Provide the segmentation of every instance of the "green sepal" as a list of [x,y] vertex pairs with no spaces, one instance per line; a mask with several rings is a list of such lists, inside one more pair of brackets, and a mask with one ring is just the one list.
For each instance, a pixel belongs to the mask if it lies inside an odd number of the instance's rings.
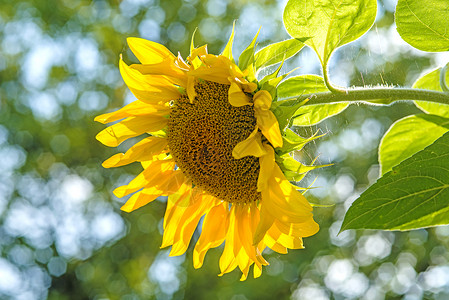
[[283,146],[275,149],[277,155],[282,156],[296,150],[300,150],[309,142],[316,139],[321,137],[325,135],[317,135],[317,133],[316,133],[312,136],[308,138],[304,138],[300,136],[291,130],[292,129],[287,128],[284,132],[282,137],[283,139]]
[[316,159],[312,162],[312,165],[305,165],[295,159],[289,155],[286,155],[282,157],[277,156],[276,160],[277,164],[278,164],[286,177],[290,181],[300,181],[309,171],[324,167],[329,166],[333,164],[321,165],[313,165]]
[[240,70],[244,71],[248,69],[249,74],[248,72],[247,78],[249,81],[253,81],[256,79],[255,74],[255,69],[254,65],[256,41],[260,31],[260,27],[257,33],[248,47],[243,51],[239,57],[239,60],[238,65],[240,69]]
[[230,37],[221,55],[226,57],[230,59],[234,64],[235,62],[232,53],[232,49],[235,32],[235,22],[234,20],[233,25],[232,32]]
[[336,205],[334,204],[320,204],[309,202],[309,204],[313,207],[328,208],[334,207]]
[[280,71],[283,65],[284,61],[282,61],[278,68],[272,73],[267,75],[264,77],[259,81],[259,85],[262,86],[267,82],[272,79],[273,79],[277,78]]
[[[276,117],[279,123],[279,127],[281,131],[288,127],[294,119],[302,114],[297,114],[297,112],[301,106],[303,106],[308,100],[307,98],[305,101],[293,103],[292,101],[286,102],[273,102],[271,109]],[[270,90],[266,89],[270,92],[271,94]]]
[[266,90],[269,92],[272,97],[273,101],[277,101],[275,100],[277,97],[277,92],[276,88],[280,81],[281,81],[289,74],[287,74],[282,75],[282,76],[271,79],[264,83],[261,87],[261,89]]

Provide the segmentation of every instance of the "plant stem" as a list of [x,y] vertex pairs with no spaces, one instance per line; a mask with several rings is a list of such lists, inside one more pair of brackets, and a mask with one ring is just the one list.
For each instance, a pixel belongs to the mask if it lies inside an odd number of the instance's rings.
[[334,86],[331,83],[329,79],[327,63],[326,65],[322,65],[323,75],[324,82],[328,89],[333,93],[337,94],[341,93],[345,93],[345,90]]
[[440,85],[443,91],[445,92],[449,92],[449,87],[447,86],[446,79],[446,75],[449,64],[448,62],[440,71],[440,76],[439,81],[440,79]]
[[359,88],[353,89],[344,90],[344,92],[325,92],[301,95],[300,97],[293,99],[289,99],[281,102],[288,103],[297,103],[306,99],[310,99],[305,105],[325,104],[339,102],[358,102],[365,101],[377,104],[389,104],[395,101],[402,100],[419,100],[444,104],[449,105],[449,93],[442,92],[431,90],[404,88]]

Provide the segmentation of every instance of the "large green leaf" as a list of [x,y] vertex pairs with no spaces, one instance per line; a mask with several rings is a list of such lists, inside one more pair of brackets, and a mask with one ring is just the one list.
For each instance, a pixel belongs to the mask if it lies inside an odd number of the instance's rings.
[[404,160],[417,152],[422,150],[431,144],[449,130],[449,119],[434,115],[420,114],[406,117],[394,123],[383,137],[379,149],[379,161],[381,165],[381,173],[384,174]]
[[284,41],[268,45],[260,50],[255,54],[255,65],[256,69],[260,69],[283,61],[293,56],[297,53],[304,47],[304,43],[296,39],[289,39]]
[[[413,88],[434,90],[439,91],[443,91],[440,84],[440,76],[441,68],[439,68],[421,77],[413,84]],[[449,105],[429,102],[423,101],[415,101],[415,104],[422,110],[427,113],[438,115],[445,117],[449,117]],[[449,82],[449,74],[446,72],[446,82]]]
[[[323,78],[315,75],[302,75],[298,76],[292,77],[280,83],[277,89],[278,93],[278,98],[295,98],[305,94],[310,94],[329,91],[325,84]],[[296,116],[292,124],[296,126],[309,126],[320,122],[327,118],[342,112],[350,103],[339,103],[320,105],[309,105],[300,107],[294,114]]]
[[408,230],[438,225],[449,224],[449,133],[446,133],[431,145],[404,161],[382,177],[356,200],[349,209],[342,224],[341,231],[348,229],[373,229],[396,230]]
[[377,10],[377,4],[376,0],[289,0],[285,8],[283,18],[285,27],[287,31],[292,37],[301,39],[306,38],[305,44],[313,48],[318,55],[323,66],[325,66],[331,54],[335,49],[356,39],[362,35],[373,25]]
[[431,52],[440,51],[449,51],[449,32],[448,28],[449,12],[449,2],[445,0],[399,0],[396,8],[395,19],[396,17],[397,30],[403,39],[412,46],[418,49]]

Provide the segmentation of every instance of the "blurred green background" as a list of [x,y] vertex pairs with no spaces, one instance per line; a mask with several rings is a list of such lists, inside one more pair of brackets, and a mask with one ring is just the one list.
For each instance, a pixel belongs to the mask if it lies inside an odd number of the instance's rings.
[[[259,41],[261,46],[288,38],[281,21],[286,1],[234,0],[126,0],[122,1],[44,0],[0,1],[0,299],[315,299],[449,299],[449,226],[408,232],[346,231],[337,236],[345,211],[361,192],[378,178],[377,149],[380,138],[394,121],[406,115],[420,111],[411,104],[403,102],[389,107],[357,105],[313,128],[298,128],[304,134],[311,134],[318,129],[327,135],[309,146],[302,158],[306,163],[318,155],[320,162],[335,165],[310,174],[302,185],[313,183],[316,188],[307,193],[312,202],[336,205],[329,208],[317,208],[315,214],[321,229],[317,235],[305,239],[306,249],[291,251],[288,255],[266,252],[270,266],[265,268],[260,279],[241,282],[238,270],[219,278],[218,260],[222,247],[210,251],[201,270],[193,270],[191,249],[181,257],[169,258],[167,249],[160,249],[162,221],[165,205],[163,198],[129,215],[118,210],[125,200],[114,197],[111,190],[126,183],[141,170],[138,164],[106,171],[99,164],[118,150],[106,148],[95,140],[95,135],[105,126],[93,122],[94,116],[115,109],[133,100],[118,72],[118,57],[121,52],[128,62],[135,60],[126,44],[126,38],[133,35],[165,44],[172,52],[187,55],[191,35],[197,26],[196,45],[207,43],[210,52],[219,54],[229,36],[233,21],[237,20],[234,53],[240,53],[262,25]],[[410,86],[421,73],[441,65],[449,60],[448,55],[424,53],[413,49],[401,41],[393,23],[396,0],[378,1],[379,7],[375,26],[359,40],[338,50],[331,60],[330,71],[332,81],[344,86],[381,84]],[[320,74],[318,59],[312,51],[306,49],[284,66],[284,72],[296,67],[302,67],[293,74]],[[130,145],[126,142],[117,149],[122,151]]]

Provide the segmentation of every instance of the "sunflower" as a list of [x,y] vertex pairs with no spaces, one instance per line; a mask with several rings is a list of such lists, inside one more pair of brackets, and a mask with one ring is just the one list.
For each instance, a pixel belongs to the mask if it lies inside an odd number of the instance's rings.
[[137,99],[117,111],[97,116],[95,120],[102,123],[116,122],[99,133],[96,138],[106,146],[115,147],[127,139],[143,135],[147,136],[123,153],[117,154],[104,161],[103,166],[107,168],[122,166],[134,162],[140,162],[144,170],[129,183],[114,190],[116,197],[131,196],[121,209],[130,212],[143,206],[162,196],[168,196],[163,226],[164,230],[161,248],[171,246],[170,256],[176,256],[185,253],[195,230],[203,216],[201,233],[193,250],[193,261],[195,269],[202,267],[207,250],[225,244],[219,263],[220,276],[238,267],[242,273],[241,281],[246,279],[250,268],[254,263],[253,273],[255,278],[260,276],[264,265],[269,265],[261,254],[267,247],[278,253],[287,253],[288,249],[303,249],[303,238],[315,234],[319,228],[312,215],[312,207],[301,192],[299,187],[288,181],[296,176],[286,176],[290,163],[299,164],[288,155],[289,150],[295,150],[290,141],[288,147],[283,144],[294,131],[281,131],[278,119],[273,112],[272,102],[276,97],[276,91],[272,84],[262,84],[262,82],[279,82],[276,72],[263,80],[257,82],[254,55],[255,38],[239,60],[240,67],[235,63],[231,53],[234,30],[222,55],[208,54],[206,45],[195,48],[192,43],[190,54],[185,60],[179,55],[175,56],[164,46],[154,42],[138,38],[128,38],[129,47],[142,64],[127,65],[120,56],[119,66],[121,74],[126,84]]

